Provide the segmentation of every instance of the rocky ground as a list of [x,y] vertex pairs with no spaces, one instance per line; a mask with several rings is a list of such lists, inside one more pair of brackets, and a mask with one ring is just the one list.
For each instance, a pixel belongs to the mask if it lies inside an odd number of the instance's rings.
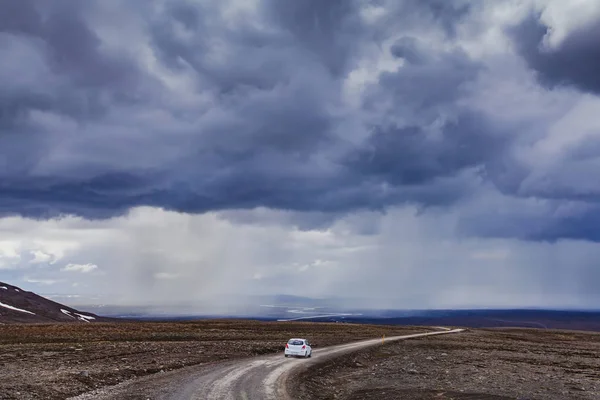
[[129,379],[179,369],[187,366],[281,351],[289,337],[302,336],[310,338],[316,348],[336,344],[386,335],[405,334],[425,330],[421,328],[410,328],[327,323],[309,323],[289,322],[285,323],[245,321],[213,321],[172,323],[125,323],[0,325],[0,399],[64,399],[102,387],[113,385]]
[[331,361],[296,376],[289,383],[299,399],[391,400],[396,399],[487,399],[542,399],[546,400],[589,399],[600,399],[600,334],[538,330],[512,329],[498,330],[471,330],[455,335],[433,337],[387,344],[344,358]]

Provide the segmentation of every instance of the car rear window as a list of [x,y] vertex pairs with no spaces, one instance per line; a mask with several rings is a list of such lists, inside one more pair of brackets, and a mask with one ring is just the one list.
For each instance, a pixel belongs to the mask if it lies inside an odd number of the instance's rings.
[[302,345],[305,343],[301,340],[290,340],[288,343],[288,344],[293,345]]

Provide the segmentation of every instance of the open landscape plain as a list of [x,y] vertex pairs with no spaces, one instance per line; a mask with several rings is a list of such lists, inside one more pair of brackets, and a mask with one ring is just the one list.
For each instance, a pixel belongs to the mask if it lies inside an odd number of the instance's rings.
[[58,400],[147,375],[159,374],[189,366],[281,352],[289,338],[295,336],[311,338],[315,349],[365,339],[422,332],[433,329],[422,328],[363,325],[336,323],[267,322],[233,320],[206,320],[190,322],[149,322],[74,324],[22,324],[0,325],[0,399],[35,399]]
[[[308,367],[288,377],[287,388],[293,399],[594,399],[600,398],[600,334],[528,329],[470,329],[456,334],[417,338],[379,345],[319,362],[317,353]],[[317,349],[365,339],[432,331],[440,328],[348,324],[342,323],[266,322],[238,320],[206,320],[187,322],[145,322],[78,324],[17,324],[0,326],[0,399],[63,399],[154,374],[166,378],[199,366],[256,356],[282,352],[286,340],[291,337],[309,337]],[[128,392],[128,399],[155,398]]]
[[527,399],[531,400],[600,399],[600,334],[590,333],[528,329],[503,329],[499,330],[491,329],[471,329],[456,335],[433,336],[387,344],[359,352],[350,357],[339,358],[314,367],[295,377],[289,385],[298,399],[388,400],[394,399],[483,400]]

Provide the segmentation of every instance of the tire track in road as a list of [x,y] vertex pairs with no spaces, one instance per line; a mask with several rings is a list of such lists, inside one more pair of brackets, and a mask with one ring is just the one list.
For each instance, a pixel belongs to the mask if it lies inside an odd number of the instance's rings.
[[[373,339],[364,341],[314,350],[314,358],[301,360],[292,358],[285,358],[281,355],[264,357],[254,361],[241,361],[238,367],[212,381],[209,385],[204,385],[195,391],[195,399],[205,398],[211,400],[222,399],[235,400],[244,398],[274,400],[290,399],[285,383],[290,374],[302,368],[307,368],[340,355],[359,350],[382,343],[382,339]],[[445,329],[440,331],[398,336],[385,339],[385,343],[401,340],[437,335],[459,333],[464,329]],[[188,398],[175,395],[169,400],[188,400]]]
[[[167,373],[145,377],[110,388],[104,388],[72,398],[70,400],[121,400],[135,394],[141,398],[157,400],[292,400],[285,383],[291,375],[339,356],[381,344],[383,339],[378,338],[313,350],[313,357],[308,359],[284,358],[283,353],[278,354],[192,367],[183,371],[172,371]],[[465,329],[451,329],[436,327],[437,331],[385,338],[384,343],[415,338],[458,333]]]
[[[208,392],[204,398],[208,400],[238,400],[234,397],[234,393],[230,389],[232,385],[251,370],[256,369],[265,363],[267,360],[256,360],[258,361],[253,361],[240,368],[236,368],[213,383]],[[201,397],[195,396],[199,399]]]

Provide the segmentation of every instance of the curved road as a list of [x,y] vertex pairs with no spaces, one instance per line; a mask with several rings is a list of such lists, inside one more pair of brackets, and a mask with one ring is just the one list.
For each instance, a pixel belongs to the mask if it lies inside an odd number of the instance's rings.
[[[313,350],[313,358],[305,359],[285,358],[282,353],[278,354],[203,366],[186,372],[175,371],[143,379],[98,392],[86,394],[73,398],[78,400],[91,399],[122,399],[134,394],[150,399],[181,400],[248,400],[252,399],[281,400],[293,398],[287,392],[285,383],[289,374],[339,355],[382,343],[382,338]],[[386,338],[385,342],[428,336],[462,332],[464,329],[449,329],[440,327],[441,331],[413,334]]]

